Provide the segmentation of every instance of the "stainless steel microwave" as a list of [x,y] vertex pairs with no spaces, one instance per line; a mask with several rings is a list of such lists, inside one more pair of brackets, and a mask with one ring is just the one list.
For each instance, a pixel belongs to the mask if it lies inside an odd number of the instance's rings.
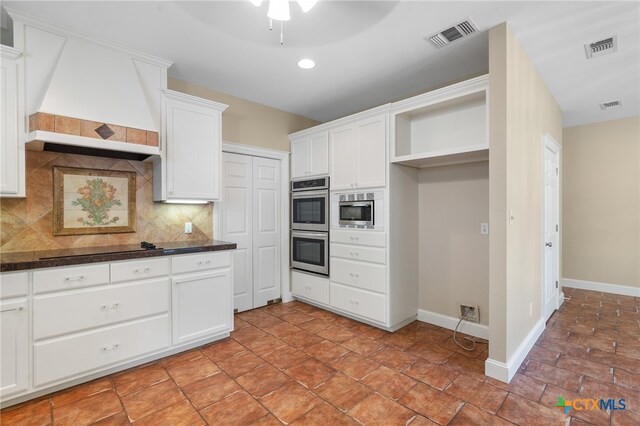
[[374,217],[375,211],[374,206],[375,202],[374,200],[361,200],[357,201],[339,201],[339,210],[338,214],[339,218],[339,224],[343,225],[366,226],[364,227],[373,226],[375,223]]

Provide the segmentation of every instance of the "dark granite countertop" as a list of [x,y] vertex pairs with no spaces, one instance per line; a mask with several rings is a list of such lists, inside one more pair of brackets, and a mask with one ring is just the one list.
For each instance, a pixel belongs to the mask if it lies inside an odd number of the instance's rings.
[[124,245],[39,251],[8,253],[0,253],[0,272],[4,272],[73,265],[89,263],[107,262],[152,257],[204,252],[211,251],[231,250],[236,249],[237,244],[216,240],[207,240],[203,241],[155,243],[158,249],[145,250],[138,245]]

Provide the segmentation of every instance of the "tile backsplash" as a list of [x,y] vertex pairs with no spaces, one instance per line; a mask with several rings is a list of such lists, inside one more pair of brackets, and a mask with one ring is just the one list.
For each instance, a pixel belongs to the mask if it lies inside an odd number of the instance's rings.
[[[27,197],[19,199],[0,198],[0,249],[2,253],[65,248],[103,246],[125,244],[136,244],[144,240],[156,243],[160,242],[211,239],[213,235],[213,204],[199,205],[181,205],[157,203],[153,202],[152,187],[152,164],[145,162],[50,152],[26,151],[26,185]],[[130,171],[136,172],[136,204],[137,216],[135,233],[108,234],[73,236],[53,236],[53,189],[52,166],[76,167]],[[193,222],[193,233],[184,235],[184,222]]]

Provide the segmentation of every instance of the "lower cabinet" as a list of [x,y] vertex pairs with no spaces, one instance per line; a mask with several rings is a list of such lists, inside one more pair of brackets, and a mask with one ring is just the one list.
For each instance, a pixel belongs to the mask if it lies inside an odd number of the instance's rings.
[[229,331],[233,328],[233,312],[232,305],[233,301],[231,287],[231,269],[226,269],[174,277],[172,281],[172,317],[173,345],[179,345]]
[[28,387],[29,356],[28,317],[27,303],[26,299],[0,301],[0,397],[4,399],[9,396],[25,391]]

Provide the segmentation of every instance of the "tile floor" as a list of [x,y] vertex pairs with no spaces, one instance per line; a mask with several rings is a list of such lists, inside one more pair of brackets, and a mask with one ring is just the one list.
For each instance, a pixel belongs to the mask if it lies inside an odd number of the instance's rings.
[[[133,423],[143,425],[319,424],[434,425],[518,424],[535,425],[640,425],[640,299],[588,291],[565,289],[565,295],[570,298],[551,318],[545,331],[509,386],[483,375],[488,344],[480,343],[474,352],[465,352],[453,343],[451,331],[417,321],[394,333],[387,333],[299,302],[271,306],[236,315],[236,329],[231,338],[44,397],[3,411],[0,420],[3,425],[89,424],[116,425]],[[568,417],[554,407],[558,396],[571,400],[577,398],[626,398],[627,411],[571,411]]]

